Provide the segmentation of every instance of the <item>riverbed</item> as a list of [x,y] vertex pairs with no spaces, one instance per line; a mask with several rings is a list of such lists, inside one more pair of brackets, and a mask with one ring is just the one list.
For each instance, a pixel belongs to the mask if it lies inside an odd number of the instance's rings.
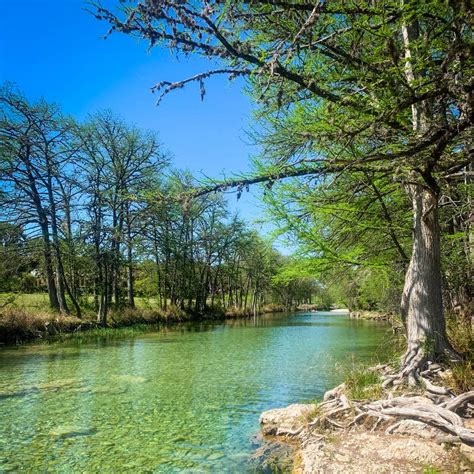
[[132,338],[28,345],[0,349],[0,472],[133,472],[245,472],[253,468],[248,459],[257,447],[258,419],[261,412],[273,408],[317,399],[327,390],[340,382],[342,375],[337,366],[351,364],[353,359],[362,362],[384,354],[383,343],[390,331],[387,325],[372,321],[353,320],[342,314],[319,312],[315,313],[266,314],[255,319],[210,323],[189,323],[139,335]]

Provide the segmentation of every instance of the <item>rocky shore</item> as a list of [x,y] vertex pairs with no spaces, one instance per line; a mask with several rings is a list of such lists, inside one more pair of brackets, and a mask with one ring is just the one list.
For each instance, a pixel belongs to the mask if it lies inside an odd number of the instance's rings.
[[451,391],[443,395],[434,393],[436,385],[429,385],[425,391],[417,390],[412,392],[386,391],[379,400],[371,401],[350,400],[343,384],[325,394],[323,401],[318,404],[294,404],[287,407],[264,412],[260,418],[261,429],[265,437],[294,445],[292,471],[296,473],[343,473],[474,472],[474,391],[455,396]]
[[373,311],[353,311],[348,313],[351,319],[358,319],[373,320],[390,322],[394,319],[394,315],[392,313]]

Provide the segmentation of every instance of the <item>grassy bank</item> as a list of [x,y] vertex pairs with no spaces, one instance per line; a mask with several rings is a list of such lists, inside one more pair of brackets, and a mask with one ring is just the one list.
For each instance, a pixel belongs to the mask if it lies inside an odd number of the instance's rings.
[[[225,309],[218,307],[208,308],[204,314],[198,314],[185,311],[170,305],[167,310],[156,308],[159,303],[150,299],[137,298],[137,305],[135,309],[125,308],[109,312],[107,328],[96,324],[94,311],[86,307],[81,320],[72,315],[63,315],[50,311],[47,306],[47,295],[39,294],[25,294],[12,297],[3,294],[4,307],[0,311],[0,344],[17,344],[39,338],[44,339],[56,339],[60,337],[71,337],[71,335],[111,336],[115,330],[122,328],[116,334],[120,336],[147,330],[154,325],[159,326],[189,321],[220,320],[251,317],[253,313],[248,309],[232,307]],[[280,305],[269,304],[261,308],[259,314],[286,311],[284,307]]]

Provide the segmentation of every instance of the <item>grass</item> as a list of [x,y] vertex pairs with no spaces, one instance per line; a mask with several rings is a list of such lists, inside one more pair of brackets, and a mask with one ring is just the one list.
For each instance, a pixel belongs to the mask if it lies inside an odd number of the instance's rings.
[[[18,308],[26,310],[36,310],[44,312],[52,312],[49,306],[49,302],[47,293],[21,293],[17,294],[13,293],[0,293],[0,307],[9,300],[8,307],[11,308]],[[159,308],[160,306],[158,298],[136,297],[135,300],[136,307],[139,309],[146,309],[150,310]],[[89,296],[83,302],[85,307],[93,305],[93,296]],[[85,308],[85,312],[87,315],[87,308]]]
[[473,390],[474,390],[474,378],[473,363],[472,359],[468,359],[457,362],[452,362],[450,365],[450,374],[446,382],[454,391],[455,393],[459,394]]
[[[27,311],[39,311],[45,313],[55,314],[49,306],[48,294],[44,293],[19,294],[9,293],[0,293],[0,310],[4,304],[8,302],[7,308],[21,309]],[[135,305],[137,310],[161,311],[159,299],[150,297],[135,297]],[[251,315],[251,311],[248,307],[246,310],[231,306],[225,310],[219,307],[212,308],[211,312],[220,315],[230,317],[239,317]],[[89,317],[93,319],[95,315],[94,311],[88,308],[92,308],[93,302],[93,296],[88,296],[83,302],[83,311],[85,318]],[[275,304],[268,304],[261,308],[261,313],[280,312],[287,310],[283,305]],[[171,308],[168,312],[175,312],[169,301],[168,307]]]
[[355,400],[375,400],[381,398],[382,392],[381,380],[378,373],[366,367],[360,366],[352,366],[346,374],[344,382],[345,382],[349,397]]
[[451,314],[446,314],[446,322],[448,337],[454,349],[463,356],[463,360],[458,362],[450,362],[451,373],[449,378],[446,382],[451,386],[456,393],[463,393],[474,389],[474,374],[473,370],[474,364],[474,341],[470,318],[462,319]]
[[461,354],[471,355],[474,351],[474,344],[473,335],[470,318],[462,320],[462,319],[451,314],[446,314],[446,325],[448,337],[455,350]]
[[50,311],[48,299],[48,295],[44,293],[20,294],[6,293],[0,293],[0,307],[9,300],[8,307],[11,308],[20,308],[26,310],[36,310],[44,312],[48,312]]
[[28,310],[17,308],[11,308],[2,311],[0,319],[0,342],[19,342],[47,335],[56,334],[59,332],[72,331],[80,325],[81,321],[75,317],[71,316],[64,316],[38,310]]
[[428,465],[424,465],[426,466],[423,466],[423,474],[440,474],[440,472],[436,467]]

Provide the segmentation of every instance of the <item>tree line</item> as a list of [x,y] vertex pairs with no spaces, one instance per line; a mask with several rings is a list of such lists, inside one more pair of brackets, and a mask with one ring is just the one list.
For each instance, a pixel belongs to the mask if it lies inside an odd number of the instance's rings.
[[174,307],[196,314],[232,308],[256,314],[265,302],[281,303],[287,306],[309,301],[318,289],[313,279],[300,279],[299,283],[274,281],[274,277],[287,260],[236,215],[232,216],[222,195],[209,194],[193,199],[184,198],[197,184],[191,174],[172,170],[168,156],[155,134],[128,125],[108,111],[95,114],[82,125],[63,114],[58,106],[42,101],[31,103],[11,85],[5,84],[0,91],[0,151],[2,158],[0,172],[2,216],[0,226],[1,252],[3,267],[1,271],[1,291],[34,290],[32,271],[44,281],[51,308],[65,314],[73,312],[80,318],[84,309],[95,311],[99,323],[107,324],[109,311],[135,307],[137,295],[154,299],[159,307],[166,311]]

